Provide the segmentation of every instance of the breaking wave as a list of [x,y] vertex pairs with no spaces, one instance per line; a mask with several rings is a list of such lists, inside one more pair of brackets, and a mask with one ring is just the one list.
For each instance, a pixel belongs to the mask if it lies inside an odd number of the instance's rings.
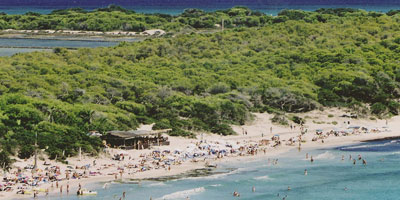
[[160,198],[156,199],[158,200],[162,200],[183,199],[187,197],[201,193],[205,191],[205,188],[203,187],[198,187],[200,188],[196,188],[187,190],[180,191],[165,195]]

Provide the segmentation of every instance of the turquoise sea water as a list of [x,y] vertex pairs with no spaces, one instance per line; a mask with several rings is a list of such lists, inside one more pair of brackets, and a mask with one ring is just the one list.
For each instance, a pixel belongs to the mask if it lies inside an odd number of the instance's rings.
[[[154,199],[170,199],[179,200],[188,197],[192,200],[221,200],[236,199],[247,200],[282,199],[287,195],[286,199],[305,200],[360,199],[366,200],[381,199],[399,199],[400,191],[398,186],[400,178],[400,140],[394,139],[381,141],[364,143],[336,148],[313,150],[292,151],[279,157],[278,165],[270,165],[267,158],[249,162],[239,162],[227,164],[219,167],[218,171],[222,173],[201,177],[188,177],[166,181],[143,181],[141,185],[123,184],[111,184],[110,188],[106,190],[102,189],[103,183],[95,184],[88,188],[98,190],[98,195],[94,197],[78,197],[74,195],[59,197],[50,197],[46,199],[81,200],[92,200],[97,199],[104,200],[119,199],[124,191],[128,194],[126,199],[145,200]],[[349,155],[356,159],[360,155],[368,162],[366,167],[358,159],[355,166],[349,159]],[[304,158],[307,151],[315,159],[314,164]],[[231,195],[236,190],[241,194],[241,198],[236,198]],[[304,175],[304,169],[308,169],[308,176]],[[257,191],[252,192],[253,185]],[[344,160],[341,159],[344,154]],[[287,191],[289,186],[291,190]]]

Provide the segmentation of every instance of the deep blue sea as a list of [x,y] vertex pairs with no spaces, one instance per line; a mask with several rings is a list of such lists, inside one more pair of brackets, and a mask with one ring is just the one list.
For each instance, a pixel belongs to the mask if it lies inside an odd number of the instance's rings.
[[[350,146],[313,150],[292,151],[279,156],[278,165],[273,165],[265,158],[249,162],[240,162],[225,164],[217,169],[218,174],[199,177],[186,177],[174,180],[162,181],[143,181],[141,185],[127,184],[112,184],[108,190],[102,189],[103,182],[89,187],[98,191],[98,195],[94,197],[78,197],[74,195],[50,198],[46,199],[79,200],[106,200],[119,199],[124,191],[128,194],[126,199],[145,200],[157,200],[168,199],[179,200],[188,197],[192,200],[227,200],[231,199],[252,200],[279,200],[283,198],[297,200],[354,200],[399,199],[400,193],[399,187],[400,173],[400,139],[395,139],[372,142],[366,142]],[[304,157],[307,152],[316,160],[312,163]],[[231,195],[235,190],[241,194],[241,198],[235,198]],[[358,154],[368,162],[365,167],[358,158]],[[348,159],[350,155],[358,160],[355,165]],[[303,175],[306,168],[309,175]],[[253,185],[257,191],[252,192]],[[270,160],[276,158],[271,156]]]
[[280,11],[284,9],[299,9],[312,11],[322,7],[327,8],[333,8],[344,7],[357,8],[372,11],[386,12],[393,9],[400,9],[400,0],[199,0],[115,0],[0,0],[0,12],[12,14],[22,14],[28,12],[49,13],[55,9],[62,9],[74,7],[80,7],[89,10],[101,7],[105,7],[111,4],[120,5],[128,9],[143,13],[163,13],[177,15],[187,8],[197,8],[209,11],[224,9],[230,8],[234,6],[246,6],[252,9],[261,11],[268,14],[275,15]]

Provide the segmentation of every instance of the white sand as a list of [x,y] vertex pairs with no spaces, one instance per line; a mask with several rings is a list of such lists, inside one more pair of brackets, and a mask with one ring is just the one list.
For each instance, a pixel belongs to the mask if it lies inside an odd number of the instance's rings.
[[[311,142],[316,129],[324,129],[325,132],[335,127],[345,126],[343,122],[349,120],[351,125],[355,125],[371,127],[381,127],[386,125],[386,120],[356,119],[344,118],[338,117],[345,112],[335,109],[323,111],[315,111],[296,115],[307,118],[305,126],[309,131],[305,135],[306,142],[302,144],[302,148],[313,148],[344,145],[361,141],[366,140],[396,136],[400,136],[400,117],[394,117],[387,122],[392,132],[373,133],[336,137],[332,136],[324,140],[324,144],[320,141],[315,142]],[[180,137],[168,137],[172,145],[168,146],[154,147],[161,150],[172,150],[185,148],[188,144],[197,142],[201,139],[212,141],[220,140],[238,142],[258,141],[262,139],[269,139],[275,134],[279,134],[282,140],[287,140],[292,137],[296,137],[300,132],[299,125],[294,129],[277,125],[273,125],[270,121],[273,115],[265,114],[255,114],[255,118],[253,122],[247,125],[241,126],[233,126],[233,128],[238,134],[234,136],[228,136],[224,137],[213,134],[199,134],[197,139],[188,139]],[[81,166],[92,163],[95,159],[98,167],[104,164],[115,164],[115,166],[100,170],[102,174],[98,176],[76,180],[63,181],[58,184],[63,186],[63,194],[66,195],[66,188],[67,182],[70,186],[70,194],[74,195],[80,183],[83,187],[94,182],[104,182],[116,179],[113,175],[106,175],[113,173],[118,173],[117,167],[124,165],[139,159],[141,154],[151,152],[154,150],[130,150],[125,152],[134,160],[116,161],[112,161],[110,157],[103,154],[99,158],[83,157],[81,161],[76,158],[69,158],[68,161],[70,166]],[[129,169],[124,172],[122,179],[128,179],[132,178],[137,179],[153,178],[180,174],[187,171],[204,167],[204,162],[185,162],[180,165],[172,165],[171,170],[161,169],[135,173],[130,174]],[[257,157],[270,156],[276,156],[292,149],[297,148],[297,145],[293,146],[283,145],[273,149],[269,149],[266,155],[262,153],[258,153]],[[26,195],[24,196],[15,194],[16,190],[12,192],[0,192],[1,199],[8,199],[26,197],[32,197],[32,195]],[[224,162],[250,159],[254,159],[254,156],[245,156],[243,157],[226,157],[215,162]],[[33,158],[26,161],[19,160],[14,167],[22,167],[33,163]],[[50,184],[42,184],[39,188],[49,188],[50,193],[59,193],[59,189],[50,187]],[[51,164],[60,166],[62,172],[65,171],[67,165],[51,162]],[[38,169],[44,169],[43,161],[41,161]],[[242,135],[242,130],[247,131],[247,135]],[[338,125],[330,124],[334,121],[338,122]],[[112,153],[116,153],[120,150],[114,149]],[[328,113],[334,115],[334,117],[328,117]],[[269,130],[272,126],[272,132]],[[119,173],[117,178],[120,179]],[[261,137],[263,133],[264,137]]]

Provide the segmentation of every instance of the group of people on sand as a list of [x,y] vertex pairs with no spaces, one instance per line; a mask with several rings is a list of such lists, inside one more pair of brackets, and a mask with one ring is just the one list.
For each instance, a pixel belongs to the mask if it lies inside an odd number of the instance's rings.
[[[280,141],[289,141],[288,145],[292,145],[297,144],[300,150],[302,141],[307,139],[303,135],[307,133],[307,129],[303,126],[299,126],[301,131],[297,137],[293,137],[286,140],[281,140],[280,135],[275,135],[264,144],[263,140],[258,141],[248,140],[230,142],[226,141],[212,141],[200,140],[195,143],[190,143],[184,150],[161,150],[155,149],[149,152],[143,153],[138,157],[134,157],[124,151],[116,149],[105,148],[105,152],[111,159],[105,164],[97,160],[92,159],[85,164],[80,166],[76,165],[69,168],[61,168],[62,163],[52,163],[45,160],[44,167],[36,169],[31,175],[28,171],[20,168],[14,168],[10,174],[14,178],[6,178],[7,191],[12,191],[14,187],[19,189],[19,194],[27,194],[28,188],[35,188],[47,183],[51,183],[52,187],[47,187],[45,194],[49,194],[49,189],[53,189],[53,185],[55,182],[61,194],[63,191],[63,185],[58,186],[58,182],[66,182],[71,179],[81,179],[99,175],[109,176],[122,179],[124,174],[131,176],[135,174],[151,170],[158,170],[162,169],[168,171],[175,166],[180,165],[185,162],[202,162],[206,163],[209,160],[214,160],[221,159],[225,157],[248,156],[255,156],[260,151],[266,154],[267,150],[275,148],[284,144]],[[326,134],[320,133],[315,135],[316,141],[322,141],[331,135],[338,136],[344,135],[332,130]],[[355,166],[357,160],[367,166],[367,161],[360,156],[356,159],[349,157]],[[272,165],[278,165],[278,159],[267,160]],[[307,153],[306,158],[313,164],[314,158]],[[248,135],[247,130],[242,129],[244,135]],[[296,129],[296,126],[291,125],[291,130]],[[241,196],[237,191],[233,196]],[[82,194],[82,190],[80,187],[77,192]],[[38,192],[34,192],[33,195],[38,197]],[[69,184],[67,183],[67,194],[69,191]],[[309,174],[306,168],[304,175]],[[269,131],[272,135],[272,126]],[[361,133],[365,129],[360,129]],[[345,160],[343,155],[342,160]]]

